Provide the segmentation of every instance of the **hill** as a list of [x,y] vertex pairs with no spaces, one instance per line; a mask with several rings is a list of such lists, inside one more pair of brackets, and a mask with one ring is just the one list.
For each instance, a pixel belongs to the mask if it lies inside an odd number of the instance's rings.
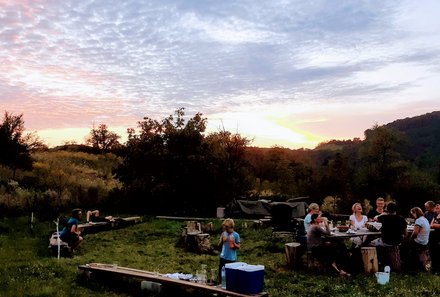
[[402,133],[407,136],[408,144],[408,152],[418,167],[423,169],[436,168],[438,169],[440,162],[440,110],[426,114],[410,118],[400,119],[385,125],[386,126]]

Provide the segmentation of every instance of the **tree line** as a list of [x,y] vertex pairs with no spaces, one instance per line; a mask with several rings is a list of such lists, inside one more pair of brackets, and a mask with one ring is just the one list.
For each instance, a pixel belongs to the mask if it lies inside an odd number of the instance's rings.
[[[67,208],[77,205],[98,206],[114,211],[160,214],[191,215],[214,215],[216,207],[225,205],[234,199],[267,199],[283,201],[298,196],[309,196],[311,201],[321,203],[332,198],[334,211],[348,213],[353,202],[373,201],[379,196],[396,201],[403,211],[415,205],[421,205],[427,200],[437,200],[440,192],[438,164],[418,166],[407,135],[389,127],[376,125],[365,131],[364,140],[356,139],[343,141],[333,140],[320,144],[314,149],[302,149],[294,150],[281,147],[263,148],[252,147],[250,140],[238,134],[223,130],[206,134],[207,119],[200,112],[189,118],[182,107],[161,121],[146,117],[137,123],[137,129],[128,129],[128,139],[124,144],[119,143],[120,136],[113,132],[104,124],[92,128],[85,145],[75,146],[84,153],[81,158],[93,160],[96,171],[94,183],[75,180],[61,164],[57,170],[50,170],[45,167],[56,168],[41,161],[42,151],[48,150],[37,137],[24,134],[23,115],[12,115],[6,112],[0,127],[0,162],[4,173],[6,167],[12,174],[0,174],[0,204],[5,205],[4,197],[9,197],[18,188],[28,190],[27,206],[45,203],[48,207],[56,205],[54,212],[60,211],[60,206]],[[77,162],[78,156],[68,155],[70,164]],[[46,173],[48,182],[41,182],[42,171]],[[46,198],[49,189],[55,198]],[[89,154],[101,157],[93,159]],[[44,158],[48,159],[49,149]]]

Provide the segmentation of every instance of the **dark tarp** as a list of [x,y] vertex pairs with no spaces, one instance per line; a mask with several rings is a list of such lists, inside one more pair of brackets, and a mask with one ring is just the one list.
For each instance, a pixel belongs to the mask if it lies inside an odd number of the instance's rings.
[[264,200],[253,201],[241,200],[234,200],[226,206],[225,212],[226,216],[230,217],[239,218],[261,218],[269,216],[273,216],[280,212],[285,213],[291,211],[291,218],[300,218],[305,216],[307,210],[308,204],[305,202],[271,202]]

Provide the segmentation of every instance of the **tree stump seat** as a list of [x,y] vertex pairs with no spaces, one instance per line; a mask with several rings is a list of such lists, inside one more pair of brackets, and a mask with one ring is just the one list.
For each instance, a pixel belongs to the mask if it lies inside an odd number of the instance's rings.
[[430,255],[429,248],[428,246],[424,247],[420,247],[418,250],[418,258],[419,264],[423,271],[428,272],[432,271],[431,270],[432,264]]
[[361,247],[362,261],[363,259],[364,268],[364,272],[368,274],[378,272],[378,264],[377,251],[375,247]]
[[297,268],[300,257],[300,248],[301,244],[296,242],[285,243],[285,249],[286,261],[289,268],[293,269]]
[[400,247],[397,245],[393,246],[391,246],[381,247],[382,253],[382,263],[380,263],[384,266],[390,266],[391,270],[397,272],[401,271],[401,266]]
[[214,249],[210,241],[210,235],[207,233],[203,233],[197,228],[192,227],[195,226],[201,226],[196,224],[189,227],[184,227],[182,233],[182,240],[185,247],[188,251],[196,252],[203,254],[210,254],[214,253]]

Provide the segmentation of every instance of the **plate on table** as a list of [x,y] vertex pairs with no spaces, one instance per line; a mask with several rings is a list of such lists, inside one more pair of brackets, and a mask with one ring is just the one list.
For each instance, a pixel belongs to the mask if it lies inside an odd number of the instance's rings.
[[179,274],[178,278],[181,280],[189,280],[194,277],[193,276],[192,274]]

